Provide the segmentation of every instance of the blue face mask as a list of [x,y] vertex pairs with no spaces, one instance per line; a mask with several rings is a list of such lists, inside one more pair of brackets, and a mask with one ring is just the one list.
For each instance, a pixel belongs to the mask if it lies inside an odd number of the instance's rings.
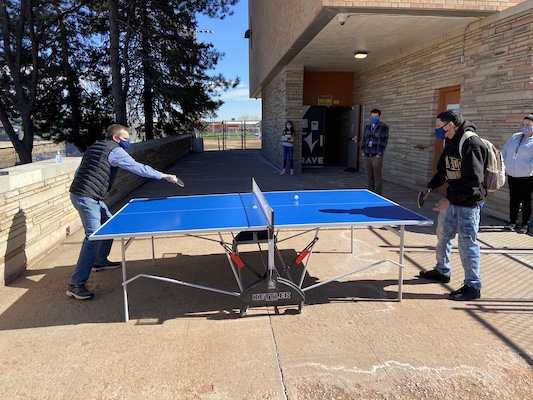
[[127,149],[129,148],[131,144],[130,144],[129,140],[123,140],[121,139],[119,143],[120,147],[125,148],[123,149]]
[[439,139],[443,140],[445,139],[445,135],[447,131],[442,127],[435,129],[435,136]]
[[372,124],[377,124],[379,122],[379,118],[375,118],[371,117],[370,120]]
[[529,126],[525,125],[527,126],[521,126],[521,128],[522,134],[526,135],[532,133],[533,131],[533,126]]

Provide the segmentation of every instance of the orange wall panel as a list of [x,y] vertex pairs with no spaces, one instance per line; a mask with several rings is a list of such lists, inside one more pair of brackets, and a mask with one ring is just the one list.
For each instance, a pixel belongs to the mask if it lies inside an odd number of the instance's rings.
[[328,105],[319,102],[319,98],[327,102],[327,96],[331,96],[331,106],[349,106],[353,104],[354,72],[313,72],[309,71],[304,73],[303,105]]

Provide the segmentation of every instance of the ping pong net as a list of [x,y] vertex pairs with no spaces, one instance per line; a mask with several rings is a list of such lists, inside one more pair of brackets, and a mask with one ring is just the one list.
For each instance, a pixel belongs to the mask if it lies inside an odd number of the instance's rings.
[[[251,194],[253,198],[252,205],[253,210],[247,210],[247,215],[249,218],[248,224],[253,220],[257,220],[257,218],[252,218],[252,215],[262,215],[261,224],[266,220],[266,228],[263,228],[255,230],[243,230],[236,235],[233,240],[233,252],[238,253],[237,247],[242,244],[252,244],[267,243],[274,238],[274,212],[268,203],[265,197],[254,179],[252,177],[252,192]],[[248,214],[249,211],[253,214]]]
[[268,203],[262,192],[254,179],[252,177],[252,193],[265,217],[269,227],[269,229],[273,229],[274,225],[274,212]]

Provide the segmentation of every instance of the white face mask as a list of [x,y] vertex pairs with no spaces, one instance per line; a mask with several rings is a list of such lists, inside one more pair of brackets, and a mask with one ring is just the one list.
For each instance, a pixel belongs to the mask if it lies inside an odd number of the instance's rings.
[[292,125],[291,124],[287,124],[286,127],[287,129],[291,129],[292,127]]

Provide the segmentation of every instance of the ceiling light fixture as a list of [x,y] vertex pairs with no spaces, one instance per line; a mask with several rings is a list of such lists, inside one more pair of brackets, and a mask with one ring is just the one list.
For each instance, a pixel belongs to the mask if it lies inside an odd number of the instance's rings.
[[359,51],[355,53],[354,56],[357,59],[363,59],[367,57],[368,53],[363,51]]

